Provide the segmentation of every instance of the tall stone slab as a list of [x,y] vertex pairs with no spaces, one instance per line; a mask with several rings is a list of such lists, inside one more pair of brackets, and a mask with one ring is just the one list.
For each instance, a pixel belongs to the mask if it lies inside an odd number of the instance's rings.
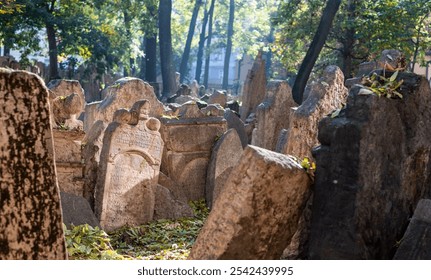
[[290,157],[261,148],[249,145],[244,151],[240,161],[232,171],[227,183],[216,201],[204,226],[201,230],[191,251],[189,259],[279,259],[284,249],[289,243],[297,228],[300,215],[308,197],[311,181],[307,174],[298,163]]
[[285,143],[280,152],[284,154],[289,154],[301,159],[305,157],[312,158],[311,149],[319,144],[317,137],[318,125],[319,121],[326,116],[337,109],[341,109],[347,98],[348,91],[344,84],[344,76],[340,68],[336,66],[328,66],[324,71],[323,76],[315,82],[309,85],[307,89],[308,93],[307,99],[295,110],[293,110],[289,122]]
[[431,245],[431,199],[423,199],[419,201],[414,214],[404,235],[400,242],[399,246],[393,259],[404,260],[431,260],[431,253],[430,249]]
[[150,105],[149,100],[140,100],[135,103],[129,111],[124,109],[119,110],[115,113],[114,120],[106,129],[103,140],[103,146],[100,157],[100,162],[95,193],[95,211],[103,229],[111,231],[125,225],[140,225],[153,219],[155,198],[154,189],[157,185],[163,147],[163,141],[159,134],[160,123],[157,119],[149,117]]
[[258,105],[256,113],[257,121],[256,126],[253,132],[252,140],[251,144],[257,146],[274,151],[276,147],[278,136],[281,130],[287,128],[289,123],[291,112],[290,108],[298,106],[294,100],[293,100],[291,88],[286,81],[274,81],[267,84],[267,93],[263,102]]
[[309,256],[313,259],[392,259],[397,241],[401,239],[414,209],[421,198],[429,197],[431,193],[431,92],[428,81],[424,77],[406,73],[400,73],[397,78],[405,80],[400,89],[404,99],[391,99],[364,94],[358,86],[351,88],[348,98],[346,108],[341,111],[338,117],[333,118],[327,117],[320,122],[318,139],[322,145],[314,153],[317,165],[315,180]]
[[241,120],[245,122],[248,117],[251,113],[255,112],[256,108],[264,99],[266,91],[266,83],[265,64],[265,60],[262,59],[262,54],[260,51],[254,62],[252,67],[247,74],[246,81],[245,79],[244,86],[242,96],[242,104],[240,108],[240,114]]
[[0,259],[28,259],[66,259],[67,257],[63,232],[59,192],[56,175],[49,110],[48,91],[43,82],[37,75],[22,71],[11,71],[4,69],[0,69],[0,212]]
[[206,173],[211,154],[211,150],[215,142],[227,129],[226,121],[223,117],[217,116],[205,116],[198,108],[196,104],[184,104],[185,108],[180,110],[180,118],[161,118],[162,123],[161,134],[165,143],[162,161],[161,171],[168,176],[181,187],[184,195],[187,201],[205,198]]
[[86,129],[91,129],[92,126],[98,119],[108,123],[112,121],[112,117],[117,110],[121,108],[131,108],[135,102],[142,99],[146,99],[150,102],[151,108],[149,114],[152,117],[159,117],[163,115],[164,111],[164,106],[157,98],[152,87],[147,83],[140,79],[136,78],[123,78],[118,80],[112,85],[105,89],[102,94],[103,100],[99,102],[95,102],[88,105],[90,106],[85,125]]
[[244,148],[248,145],[249,141],[244,122],[243,122],[235,112],[229,109],[226,109],[224,114],[224,118],[226,119],[228,127],[228,129],[232,129],[231,128],[235,129],[240,139],[243,148]]
[[232,170],[239,160],[243,150],[239,136],[235,129],[230,129],[224,133],[222,137],[217,141],[212,150],[211,157],[208,167],[207,173],[205,193],[206,203],[209,208],[211,209],[214,202],[221,192]]

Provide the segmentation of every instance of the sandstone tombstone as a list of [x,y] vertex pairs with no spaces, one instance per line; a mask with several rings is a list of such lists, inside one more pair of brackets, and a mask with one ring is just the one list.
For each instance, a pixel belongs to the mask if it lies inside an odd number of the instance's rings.
[[321,119],[334,111],[341,108],[346,101],[348,91],[344,84],[344,76],[340,68],[336,66],[328,66],[324,71],[323,76],[318,80],[310,85],[307,90],[309,92],[308,97],[290,116],[286,142],[284,146],[281,150],[281,153],[292,155],[300,159],[305,157],[312,158],[311,149],[319,144],[317,137],[318,124]]
[[101,227],[87,200],[81,196],[63,192],[60,193],[61,198],[61,202],[63,217],[64,224],[68,227],[72,225],[76,226],[80,225],[87,224],[93,227]]
[[193,217],[193,211],[191,207],[185,202],[177,199],[171,191],[167,188],[161,185],[157,185],[155,189],[155,197],[154,216],[154,220],[167,219],[178,219],[184,217]]
[[286,81],[275,81],[269,83],[267,87],[267,93],[262,103],[258,105],[256,112],[257,122],[256,126],[253,132],[252,140],[251,144],[257,146],[274,151],[276,147],[277,142],[280,131],[288,126],[291,112],[289,108],[297,106],[296,102],[293,100],[291,88]]
[[75,129],[83,130],[83,122],[77,119],[85,108],[85,97],[83,89],[78,81],[74,80],[67,80],[57,79],[49,82],[47,86],[49,88],[53,121],[53,127],[66,127],[70,129]]
[[49,110],[48,91],[41,79],[34,74],[22,71],[11,71],[4,69],[0,69],[0,128],[0,195],[0,259],[28,259],[66,259],[67,256],[63,231],[59,191],[57,182]]
[[262,58],[262,54],[263,53],[259,52],[252,67],[249,71],[247,75],[246,80],[244,83],[244,87],[242,97],[242,105],[240,111],[241,120],[245,122],[248,117],[249,117],[250,113],[255,112],[256,108],[263,100],[265,96],[266,90],[266,81],[265,66],[265,62]]
[[[353,87],[350,91],[346,106],[336,118],[327,117],[320,121],[318,139],[322,145],[314,151],[317,167],[315,178],[309,257],[313,259],[392,259],[396,242],[401,239],[408,224],[408,220],[420,199],[430,196],[431,178],[431,90],[428,82],[424,77],[409,73],[400,72],[397,79],[405,80],[399,89],[404,99],[380,98],[374,95],[364,95],[361,87]],[[393,74],[386,71],[386,75]]]
[[208,104],[218,104],[222,106],[222,107],[226,107],[227,101],[227,97],[226,93],[225,93],[221,91],[216,91],[209,97]]
[[206,202],[208,207],[211,209],[214,202],[219,195],[226,182],[228,177],[240,158],[243,150],[240,139],[235,129],[230,129],[223,134],[221,138],[217,141],[212,150],[211,157],[208,167],[206,183],[205,194]]
[[222,117],[210,116],[206,116],[200,111],[195,103],[189,103],[180,110],[179,118],[161,118],[162,123],[161,134],[165,143],[162,161],[161,171],[181,186],[187,201],[201,199],[205,197],[206,174],[211,153],[211,149],[216,139],[222,135],[227,129],[226,121]]
[[427,199],[423,199],[419,201],[414,214],[404,235],[400,242],[400,244],[395,255],[394,259],[403,260],[431,260],[430,244],[431,238],[431,200]]
[[95,211],[103,229],[111,231],[125,225],[140,225],[153,219],[155,198],[154,189],[157,185],[163,146],[163,142],[159,134],[160,123],[157,119],[149,117],[150,105],[149,100],[138,100],[130,110],[120,109],[114,114],[114,120],[106,129],[104,135],[95,194]]
[[194,97],[199,97],[199,85],[197,81],[198,80],[193,80],[191,84],[190,85],[190,94]]
[[248,141],[249,142],[247,133],[245,129],[245,125],[243,121],[238,117],[236,113],[228,109],[226,109],[224,114],[224,118],[226,119],[228,127],[228,129],[232,129],[231,128],[235,129],[238,134],[239,137],[243,148],[244,148],[248,145]]
[[86,115],[86,122],[85,127],[91,130],[91,126],[98,120],[101,120],[107,123],[111,122],[114,114],[119,108],[130,108],[137,101],[143,99],[149,100],[151,107],[149,114],[152,117],[159,117],[163,115],[165,109],[162,103],[157,98],[155,95],[154,90],[149,84],[138,78],[123,78],[118,80],[112,85],[105,89],[103,92],[104,100],[87,105],[92,107],[90,114]]
[[297,228],[298,221],[308,196],[311,183],[310,179],[304,169],[289,156],[284,155],[254,146],[248,146],[244,151],[240,161],[232,171],[227,183],[223,189],[198,236],[188,259],[279,259],[284,249],[289,243]]

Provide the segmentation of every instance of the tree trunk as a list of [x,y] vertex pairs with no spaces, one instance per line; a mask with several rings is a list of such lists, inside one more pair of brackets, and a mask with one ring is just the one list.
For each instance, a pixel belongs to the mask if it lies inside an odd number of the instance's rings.
[[210,50],[212,37],[213,19],[215,0],[212,0],[208,14],[209,14],[208,31],[207,41],[206,50],[205,56],[206,56],[205,62],[204,79],[204,84],[205,88],[208,88],[209,73],[210,57]]
[[156,33],[152,36],[147,38],[145,38],[145,59],[144,57],[145,65],[145,74],[144,79],[148,82],[156,82],[157,80],[157,74],[156,70],[157,60],[157,44]]
[[[353,63],[353,49],[355,40],[354,35],[355,37],[355,30],[351,25],[346,28],[345,39],[343,43],[343,47],[342,56],[343,56],[342,69],[345,79],[352,77]],[[347,5],[347,16],[349,22],[355,20],[356,6],[355,0],[348,0]]]
[[202,70],[203,56],[206,36],[206,28],[208,21],[209,11],[205,10],[204,17],[202,25],[202,30],[201,30],[199,43],[197,57],[196,70],[195,75],[195,79],[199,84],[201,75]]
[[58,68],[58,53],[56,39],[55,29],[53,24],[49,22],[46,23],[46,28],[48,40],[49,54],[49,80],[60,79]]
[[331,28],[333,20],[342,0],[328,0],[327,4],[323,12],[318,28],[311,44],[301,65],[292,90],[292,94],[294,99],[298,104],[302,104],[303,93],[311,72],[317,59],[324,44]]
[[180,70],[179,68],[180,76],[180,83],[182,83],[188,71],[188,63],[190,52],[191,44],[193,37],[196,24],[196,22],[200,7],[202,4],[202,0],[196,0],[192,15],[191,21],[190,22],[188,34],[183,54],[180,65]]
[[162,96],[167,97],[175,93],[176,89],[175,70],[174,72],[173,62],[171,30],[171,22],[172,0],[160,0],[159,9],[159,38],[160,52],[161,68],[163,83],[163,89]]
[[228,87],[229,69],[229,65],[232,48],[232,42],[233,30],[234,16],[235,6],[235,2],[234,0],[230,0],[230,4],[229,19],[228,24],[227,43],[224,64],[223,80],[222,87],[223,89],[227,89]]

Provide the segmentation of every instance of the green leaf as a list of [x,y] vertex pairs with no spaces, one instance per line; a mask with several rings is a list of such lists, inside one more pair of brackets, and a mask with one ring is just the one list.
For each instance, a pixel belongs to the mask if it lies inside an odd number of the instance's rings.
[[394,82],[396,79],[398,75],[399,71],[397,71],[393,73],[389,80],[390,82]]

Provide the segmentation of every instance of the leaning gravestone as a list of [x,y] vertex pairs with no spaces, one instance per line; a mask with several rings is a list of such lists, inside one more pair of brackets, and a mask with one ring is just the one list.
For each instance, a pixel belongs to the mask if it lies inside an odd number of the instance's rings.
[[400,242],[400,245],[393,259],[404,260],[431,260],[431,251],[429,250],[431,243],[431,200],[427,199],[423,199],[419,201],[413,216],[405,233]]
[[288,127],[291,113],[291,108],[297,106],[296,102],[293,99],[291,89],[286,81],[273,81],[268,84],[267,89],[267,93],[263,102],[258,105],[256,112],[257,122],[256,127],[253,131],[252,141],[251,144],[257,146],[274,151],[276,147],[278,136],[281,130]]
[[230,129],[224,133],[216,143],[212,149],[211,158],[208,166],[205,193],[206,203],[209,208],[211,208],[226,182],[226,181],[232,170],[239,160],[243,150],[239,136],[235,129]]
[[279,259],[284,249],[289,243],[297,228],[299,218],[308,197],[311,181],[304,169],[289,156],[277,153],[254,146],[248,146],[244,151],[242,156],[237,165],[232,171],[205,224],[199,234],[190,254],[189,259]]
[[251,113],[255,112],[256,108],[263,100],[265,96],[266,88],[265,60],[262,59],[262,54],[260,51],[253,64],[252,69],[250,69],[247,75],[246,80],[244,83],[244,87],[242,97],[242,104],[240,108],[240,112],[241,120],[245,122]]
[[104,230],[111,231],[125,225],[140,225],[153,219],[155,198],[154,189],[157,185],[163,146],[163,142],[158,131],[160,127],[160,123],[157,119],[149,117],[150,105],[149,100],[140,100],[135,103],[129,111],[125,109],[118,110],[114,116],[114,120],[106,129],[103,141],[103,146],[100,157],[99,173],[95,193],[95,211]]
[[431,92],[429,84],[425,77],[409,73],[400,72],[397,79],[405,80],[399,89],[404,99],[380,98],[357,86],[350,90],[346,106],[336,118],[327,117],[320,122],[318,136],[321,146],[314,151],[317,165],[315,180],[309,257],[313,259],[392,259],[396,242],[401,239],[408,224],[408,220],[420,199],[429,196],[431,192]]
[[11,71],[4,69],[0,69],[0,193],[0,259],[66,259],[67,257],[63,232],[61,207],[54,160],[53,143],[50,122],[48,99],[48,91],[43,82],[38,76],[24,71]]
[[[340,68],[336,66],[328,66],[324,71],[323,76],[318,80],[307,87],[308,95],[307,99],[291,114],[289,121],[289,128],[287,132],[282,131],[279,140],[286,142],[279,152],[285,154],[289,154],[301,159],[305,157],[312,158],[311,149],[319,144],[317,137],[317,129],[319,121],[324,117],[337,109],[340,109],[346,101],[348,91],[344,84],[344,76]],[[284,133],[286,140],[280,140]]]

